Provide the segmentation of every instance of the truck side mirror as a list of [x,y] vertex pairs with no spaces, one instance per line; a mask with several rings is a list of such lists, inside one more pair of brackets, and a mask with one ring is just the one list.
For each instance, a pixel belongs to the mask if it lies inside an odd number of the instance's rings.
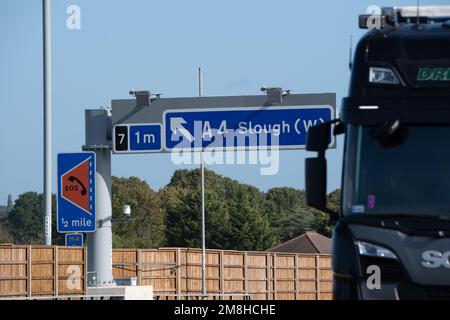
[[309,128],[306,146],[306,150],[319,152],[317,158],[308,158],[305,162],[305,178],[306,200],[306,204],[321,211],[329,213],[334,217],[338,214],[327,208],[327,162],[325,156],[325,152],[329,147],[331,132],[331,128],[333,124],[337,124],[335,129],[335,133],[338,134],[345,132],[345,126],[338,120],[332,120],[334,121],[326,122]]
[[327,197],[326,191],[327,189],[327,162],[325,157],[319,157],[315,158],[310,158],[306,159],[305,164],[305,177],[306,201],[307,205],[322,211],[326,211]]
[[309,129],[308,134],[306,146],[306,151],[312,151],[323,152],[328,149],[330,141],[329,141],[331,129],[331,122],[326,122],[312,127]]

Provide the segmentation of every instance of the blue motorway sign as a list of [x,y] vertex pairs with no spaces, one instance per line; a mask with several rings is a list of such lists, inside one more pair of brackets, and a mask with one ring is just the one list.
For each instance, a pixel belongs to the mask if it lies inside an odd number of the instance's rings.
[[161,124],[129,124],[131,125],[123,124],[125,125],[116,126],[113,133],[115,142],[113,146],[116,153],[137,153],[160,152],[162,149],[162,135]]
[[81,233],[77,233],[75,234],[65,234],[65,245],[68,246],[74,246],[79,247],[83,246],[83,234]]
[[80,153],[58,154],[58,186],[57,209],[57,228],[59,233],[90,232],[96,231],[95,208],[95,174],[96,170],[95,163],[95,152],[84,152]]
[[[258,107],[217,109],[167,110],[163,116],[165,139],[165,149],[168,151],[176,149],[199,150],[214,147],[226,150],[240,150],[255,149],[265,147],[278,147],[282,149],[303,149],[306,144],[307,133],[310,127],[334,119],[334,109],[330,106],[277,106],[273,107]],[[330,146],[335,144],[330,134]]]

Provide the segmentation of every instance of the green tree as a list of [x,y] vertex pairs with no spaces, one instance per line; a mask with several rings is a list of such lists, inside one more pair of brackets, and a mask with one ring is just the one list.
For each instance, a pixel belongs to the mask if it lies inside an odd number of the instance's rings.
[[[330,214],[320,211],[313,209],[311,209],[315,214],[318,218],[316,226],[316,231],[326,236],[331,237],[334,226],[330,218],[331,218]],[[327,207],[336,213],[340,213],[340,205],[341,207],[340,201],[341,193],[340,189],[336,189],[336,190],[330,193],[327,197]]]
[[[205,205],[206,227],[206,244],[208,248],[251,250],[265,250],[276,242],[276,236],[270,225],[267,215],[262,209],[264,198],[263,194],[258,189],[218,175],[211,171],[205,169]],[[179,246],[200,247],[201,241],[200,170],[178,170],[174,174],[170,183],[161,193],[165,209],[167,213],[167,238],[169,246]]]
[[[42,244],[44,236],[44,218],[43,195],[35,192],[27,192],[22,194],[21,194],[14,204],[13,208],[5,220],[5,226],[12,240],[16,244]],[[52,194],[52,244],[57,245],[64,245],[64,235],[57,233],[56,204],[56,196]]]
[[13,240],[6,227],[6,226],[1,223],[0,224],[0,244],[8,244],[13,243]]
[[[274,188],[265,193],[256,188],[206,170],[205,174],[206,226],[206,243],[208,248],[244,250],[265,250],[278,243],[286,241],[311,229],[330,237],[333,227],[329,221],[329,215],[314,209],[306,205],[304,191],[291,188]],[[146,182],[137,178],[121,178],[113,177],[112,192],[113,218],[123,219],[122,212],[123,204],[132,205],[132,219],[113,226],[113,243],[115,247],[130,247],[145,248],[158,247],[163,245],[189,247],[201,247],[201,234],[200,170],[179,170],[174,173],[170,183],[158,193],[152,190]],[[17,244],[43,244],[43,195],[33,192],[27,192],[18,197],[9,215],[0,220],[0,242],[13,242]],[[56,196],[52,196],[52,244],[64,245],[64,235],[57,232],[56,225]],[[335,211],[340,211],[340,189],[328,194],[329,208]]]
[[[169,246],[195,247],[201,247],[201,206],[200,177],[199,172],[180,170],[174,173],[173,178],[167,187],[161,191],[161,196],[167,216],[167,226],[166,233]],[[230,216],[222,193],[208,187],[205,191],[205,237],[208,248],[222,248],[227,241],[230,235],[229,224]],[[210,171],[205,170],[205,185],[214,185],[220,187],[218,183],[219,177]]]
[[299,190],[292,188],[283,187],[270,189],[266,194],[266,210],[269,215],[271,224],[276,230],[281,243],[287,241],[308,231],[315,231],[323,234],[327,236],[331,235],[331,228],[328,222],[328,214],[316,210],[306,205],[304,190]]
[[27,192],[20,195],[15,204],[7,219],[8,230],[12,237],[15,244],[42,244],[43,240],[43,208],[42,204],[43,196],[35,192]]
[[340,189],[336,189],[328,195],[328,207],[332,210],[338,213],[340,213],[341,207],[341,191]]
[[188,189],[173,187],[167,187],[160,192],[166,214],[166,238],[169,246],[180,247],[200,247],[200,216],[198,203],[199,199],[198,194]]
[[132,216],[129,221],[124,221],[113,227],[113,247],[144,248],[160,247],[165,241],[165,216],[158,193],[152,190],[146,182],[135,177],[127,178],[112,177],[112,206],[114,219],[122,219],[123,206],[127,204],[131,206]]
[[264,209],[264,194],[259,190],[253,186],[243,185],[236,182],[229,188],[228,192],[232,193],[232,197],[228,199],[232,214],[232,235],[231,240],[235,249],[244,250],[266,250],[276,244],[278,240],[276,233],[276,229],[272,228],[270,222],[269,217]]
[[313,219],[309,216],[305,216],[306,207],[304,203],[304,192],[293,188],[282,187],[284,188],[275,188],[268,190],[265,196],[265,210],[267,211],[272,227],[276,229],[277,234],[280,241],[283,242],[288,240],[307,230],[310,230],[309,221]]

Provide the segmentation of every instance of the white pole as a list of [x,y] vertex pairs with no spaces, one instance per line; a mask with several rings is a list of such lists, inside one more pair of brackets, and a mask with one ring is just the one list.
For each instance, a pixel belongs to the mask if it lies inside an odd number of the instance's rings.
[[95,151],[96,155],[96,188],[95,192],[96,218],[97,227],[95,232],[87,234],[88,247],[88,272],[92,272],[96,274],[96,286],[102,287],[113,286],[114,284],[112,268],[112,190],[111,163],[111,150],[108,148],[99,148],[98,146],[106,146],[108,143],[108,136],[110,117],[105,109],[97,110],[85,110],[85,140],[86,150]]
[[51,63],[51,0],[43,0],[42,4],[43,10],[43,78],[44,114],[43,118],[44,122],[44,188],[44,237],[45,245],[51,245],[52,237],[52,223],[51,225],[52,213],[52,157],[51,135],[52,129],[51,116],[52,108]]
[[[203,145],[202,147],[200,156],[201,168],[201,207],[202,241],[202,291],[203,299],[206,299],[206,293],[207,295],[206,286],[206,254],[205,231],[205,185],[204,187],[205,181],[204,173],[203,152]],[[199,96],[202,97],[203,95],[203,75],[202,70],[203,69],[199,68]]]

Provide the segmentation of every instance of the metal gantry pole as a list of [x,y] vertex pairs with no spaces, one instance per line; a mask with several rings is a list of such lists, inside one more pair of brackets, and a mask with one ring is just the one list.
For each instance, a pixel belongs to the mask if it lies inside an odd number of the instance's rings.
[[85,111],[86,141],[84,148],[85,151],[94,151],[96,154],[96,193],[95,197],[96,209],[96,232],[88,234],[87,238],[88,242],[88,271],[95,273],[97,277],[96,281],[99,286],[109,286],[114,285],[112,270],[112,197],[111,189],[112,185],[111,168],[111,119],[107,110],[101,109]]
[[[201,211],[202,245],[202,293],[203,299],[206,299],[207,290],[206,289],[206,252],[205,229],[205,178],[203,156],[203,145],[200,152],[201,184]],[[199,68],[199,97],[203,97],[203,75],[202,70],[203,69]]]
[[42,0],[43,20],[43,100],[44,108],[43,112],[44,132],[43,160],[44,164],[44,181],[43,186],[44,200],[44,239],[45,245],[51,245],[52,241],[52,156],[52,139],[51,135],[52,129],[52,95],[51,42],[51,0]]

